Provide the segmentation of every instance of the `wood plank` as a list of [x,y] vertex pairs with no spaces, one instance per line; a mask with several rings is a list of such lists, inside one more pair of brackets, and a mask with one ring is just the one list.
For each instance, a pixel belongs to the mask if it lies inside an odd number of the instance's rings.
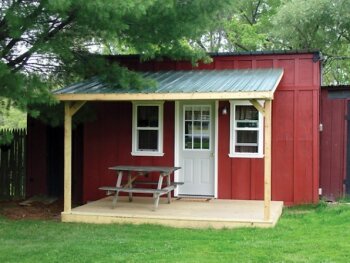
[[165,173],[169,174],[176,170],[181,169],[181,167],[163,166],[143,166],[137,165],[139,166],[127,165],[117,165],[119,166],[109,167],[108,169],[116,171],[124,171],[131,172],[129,171],[140,172],[143,176],[145,173],[156,172]]
[[87,102],[85,101],[79,101],[77,102],[76,102],[70,106],[70,112],[72,116]]
[[265,112],[264,133],[265,137],[264,142],[264,194],[264,220],[266,221],[270,220],[271,214],[271,148],[272,142],[271,144],[272,122],[272,101],[266,101],[265,104]]
[[[136,185],[158,185],[158,182],[154,181],[137,181],[132,184]],[[183,182],[172,182],[172,184],[177,185],[182,185],[185,183]],[[164,181],[162,185],[166,185],[166,181],[165,183]]]
[[71,176],[72,170],[72,116],[70,110],[70,103],[66,101],[65,105],[64,128],[64,212],[70,212],[71,210],[71,203],[72,175]]
[[110,94],[58,94],[54,95],[58,100],[63,101],[129,101],[152,100],[162,100],[160,101],[169,100],[176,100],[213,99],[220,99],[224,100],[233,99],[273,99],[273,91],[258,91],[256,92],[227,92],[213,93],[215,92],[207,93],[138,93],[134,94],[130,93]]
[[255,99],[251,99],[250,102],[264,117],[265,114],[265,110],[263,106]]
[[111,187],[106,186],[98,188],[101,190],[108,191],[115,191],[130,193],[166,193],[170,190],[157,189],[145,188],[133,188],[115,187]]

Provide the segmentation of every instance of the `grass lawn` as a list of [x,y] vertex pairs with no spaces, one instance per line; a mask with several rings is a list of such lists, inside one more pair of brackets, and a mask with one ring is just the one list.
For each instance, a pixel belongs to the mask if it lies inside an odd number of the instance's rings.
[[275,229],[254,229],[250,228],[216,230],[212,229],[201,230],[187,229],[179,229],[149,225],[102,225],[67,223],[62,223],[54,221],[31,221],[27,220],[13,221],[0,217],[0,262],[148,262],[350,262],[350,204],[328,205],[322,204],[315,207],[309,206],[285,209],[284,214]]

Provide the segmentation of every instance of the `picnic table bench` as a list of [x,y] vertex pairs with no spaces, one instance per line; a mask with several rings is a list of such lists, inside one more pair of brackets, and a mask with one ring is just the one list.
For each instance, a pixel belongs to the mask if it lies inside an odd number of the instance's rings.
[[[154,206],[154,212],[157,208],[159,203],[160,196],[167,194],[169,204],[171,201],[171,192],[179,185],[184,184],[181,182],[171,182],[170,175],[176,170],[180,169],[180,167],[172,167],[150,166],[116,166],[108,168],[117,172],[117,181],[115,186],[103,186],[98,189],[106,191],[107,195],[114,194],[113,202],[111,207],[115,208],[118,198],[120,192],[124,192],[129,194],[129,201],[131,202],[133,199],[133,193],[138,193],[153,194]],[[148,181],[136,181],[141,176],[148,176],[150,172],[155,172],[159,174],[158,182]],[[157,185],[157,188],[148,188],[132,187],[136,185]],[[122,179],[125,171],[127,172],[128,180],[126,184],[122,185]],[[163,180],[165,176],[166,180],[165,185]]]

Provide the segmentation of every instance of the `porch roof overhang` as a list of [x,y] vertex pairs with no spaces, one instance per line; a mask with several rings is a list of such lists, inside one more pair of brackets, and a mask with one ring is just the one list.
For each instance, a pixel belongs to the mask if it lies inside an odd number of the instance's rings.
[[143,77],[156,81],[156,87],[147,87],[140,89],[118,89],[111,86],[96,79],[89,80],[71,85],[53,92],[54,96],[61,101],[114,101],[147,100],[189,100],[212,99],[258,99],[271,100],[278,85],[283,75],[283,69],[277,68],[273,69],[256,69],[234,70],[201,70],[179,71],[169,71],[141,72]]

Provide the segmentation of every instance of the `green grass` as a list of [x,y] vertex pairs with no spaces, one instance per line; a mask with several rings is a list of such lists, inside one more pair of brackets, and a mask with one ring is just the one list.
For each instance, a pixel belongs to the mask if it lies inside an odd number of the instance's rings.
[[167,262],[350,262],[350,205],[346,204],[332,205],[321,204],[316,207],[307,206],[285,209],[284,214],[275,229],[257,229],[249,228],[216,230],[212,229],[199,230],[187,229],[179,229],[150,225],[103,225],[63,223],[52,221],[12,221],[0,217],[0,262]]
[[339,199],[338,202],[343,203],[350,203],[350,195],[345,195],[345,196]]

